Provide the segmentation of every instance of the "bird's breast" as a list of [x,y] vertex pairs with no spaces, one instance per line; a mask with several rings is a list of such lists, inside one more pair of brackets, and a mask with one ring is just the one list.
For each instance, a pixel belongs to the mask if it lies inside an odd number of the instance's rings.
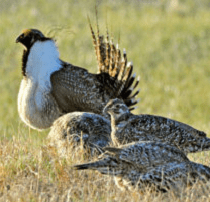
[[18,110],[20,117],[23,121],[24,122],[31,127],[37,129],[43,129],[47,128],[51,126],[54,120],[60,116],[60,113],[57,105],[54,99],[50,93],[50,92],[46,91],[42,91],[39,86],[38,83],[34,83],[32,80],[24,78],[21,83],[19,92],[18,97]]

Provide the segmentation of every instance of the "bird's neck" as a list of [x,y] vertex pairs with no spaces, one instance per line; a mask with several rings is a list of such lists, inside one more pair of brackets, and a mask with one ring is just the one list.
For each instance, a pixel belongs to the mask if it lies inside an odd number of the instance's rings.
[[126,125],[128,120],[130,116],[130,113],[126,113],[122,114],[118,116],[115,114],[113,115],[112,113],[111,118],[111,130],[112,128],[111,134],[111,138],[115,146],[119,146],[120,144],[118,140],[118,134],[122,134],[121,133]]
[[112,131],[118,131],[122,129],[126,124],[131,114],[129,113],[125,113],[118,116],[114,115],[111,115],[111,123]]
[[59,58],[59,53],[55,43],[53,40],[47,40],[45,41],[39,41],[35,42],[31,48],[24,53],[25,57],[23,55],[23,71],[26,77],[32,80],[33,82],[38,83],[39,86],[43,86],[45,88],[50,88],[50,75],[61,68],[61,62]]

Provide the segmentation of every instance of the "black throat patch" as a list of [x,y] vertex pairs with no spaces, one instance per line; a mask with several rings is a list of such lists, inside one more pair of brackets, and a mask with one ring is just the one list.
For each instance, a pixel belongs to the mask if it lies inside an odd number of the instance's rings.
[[25,76],[26,76],[26,65],[28,58],[28,54],[29,56],[30,48],[29,50],[25,50],[23,51],[22,60],[22,75]]

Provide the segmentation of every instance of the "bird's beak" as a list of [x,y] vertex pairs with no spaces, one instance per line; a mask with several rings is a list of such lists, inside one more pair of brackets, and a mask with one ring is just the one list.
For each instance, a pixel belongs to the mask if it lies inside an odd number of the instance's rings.
[[19,43],[21,40],[22,36],[20,34],[16,39],[16,41],[14,42]]
[[20,42],[19,39],[19,37],[15,39],[17,40],[15,41],[16,43]]

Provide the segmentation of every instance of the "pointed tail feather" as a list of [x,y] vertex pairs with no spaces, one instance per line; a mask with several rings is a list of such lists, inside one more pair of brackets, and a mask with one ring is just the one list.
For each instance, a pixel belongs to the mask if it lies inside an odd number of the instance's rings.
[[115,77],[116,71],[114,68],[114,61],[116,50],[115,45],[114,47],[113,39],[111,39],[111,43],[110,58],[109,73],[109,74],[111,77]]
[[83,170],[87,169],[94,170],[98,170],[99,168],[109,166],[105,163],[107,162],[105,162],[101,160],[102,161],[97,161],[85,164],[75,165],[73,167],[74,169],[79,170]]
[[120,81],[121,81],[124,76],[125,70],[127,63],[127,59],[125,49],[123,52],[123,56],[121,61],[120,68],[117,80]]
[[140,76],[139,75],[135,84],[134,83],[133,89],[135,89],[138,85],[140,80]]
[[[134,98],[139,94],[140,90],[139,88],[133,95],[129,96],[128,95],[128,99],[130,99]],[[132,90],[132,92],[133,92],[133,91]]]
[[134,73],[133,76],[131,76],[127,83],[128,84],[124,87],[127,89],[130,89],[135,79],[136,75],[136,73]]
[[76,165],[72,167],[77,170],[82,170],[89,169],[89,168],[88,164],[82,164],[80,165]]
[[74,169],[79,170],[84,170],[88,169],[93,170],[97,170],[103,174],[109,174],[111,175],[120,174],[118,173],[122,171],[118,169],[119,165],[119,164],[116,159],[111,157],[108,157],[97,161],[85,164],[75,165],[73,167]]
[[126,89],[130,87],[129,85],[130,83],[131,78],[132,80],[131,76],[133,71],[133,64],[131,61],[128,65],[128,66],[127,70],[123,79],[124,80],[126,81],[125,86]]
[[115,55],[114,64],[114,71],[113,69],[114,74],[113,75],[114,77],[118,75],[119,71],[119,66],[121,58],[121,53],[119,49],[119,45],[117,44]]
[[97,59],[97,60],[99,66],[99,62],[98,61],[99,61],[98,54],[98,47],[96,37],[91,24],[89,16],[87,16],[89,25],[91,31],[92,41],[93,39],[93,44],[95,51]]
[[128,97],[129,99],[129,97],[132,93],[134,89],[135,88],[131,87],[135,79],[135,75],[137,74],[134,74],[129,80],[127,86],[125,86],[125,88],[123,92],[124,97]]
[[[123,50],[123,52],[122,56],[119,48],[117,44],[115,48],[115,46],[113,42],[113,36],[110,41],[108,30],[107,26],[106,29],[106,39],[104,42],[104,37],[99,35],[99,31],[98,20],[97,18],[97,33],[96,37],[95,34],[91,25],[89,17],[88,16],[88,20],[91,32],[97,60],[98,64],[98,72],[101,73],[106,73],[111,77],[113,82],[111,82],[110,88],[115,90],[115,96],[119,98],[123,99],[128,107],[135,105],[138,101],[135,100],[135,99],[139,92],[139,90],[135,91],[134,89],[138,86],[139,82],[139,77],[138,77],[136,82],[135,73],[132,77],[133,68],[133,66],[132,62],[127,64],[127,55],[125,50]],[[97,17],[97,9],[96,11],[96,19]]]
[[106,71],[105,70],[105,66],[104,62],[102,58],[102,50],[103,36],[100,36],[99,33],[99,27],[98,23],[97,8],[96,10],[96,15],[97,31],[97,53],[98,63],[99,73]]
[[107,36],[106,37],[106,46],[105,61],[106,71],[108,74],[109,70],[110,56],[110,50],[109,37],[108,28],[106,27]]
[[132,70],[132,66],[130,65],[129,64],[131,63],[127,64],[129,65],[126,70],[125,74],[122,80],[122,82],[118,88],[117,93],[116,95],[120,97],[120,96],[125,97],[121,95],[123,94],[122,93],[125,88],[126,83],[129,78],[129,77],[131,74]]
[[138,102],[139,104],[140,99],[134,100],[136,99],[130,99],[127,101],[125,101],[125,104],[130,107],[136,105]]

